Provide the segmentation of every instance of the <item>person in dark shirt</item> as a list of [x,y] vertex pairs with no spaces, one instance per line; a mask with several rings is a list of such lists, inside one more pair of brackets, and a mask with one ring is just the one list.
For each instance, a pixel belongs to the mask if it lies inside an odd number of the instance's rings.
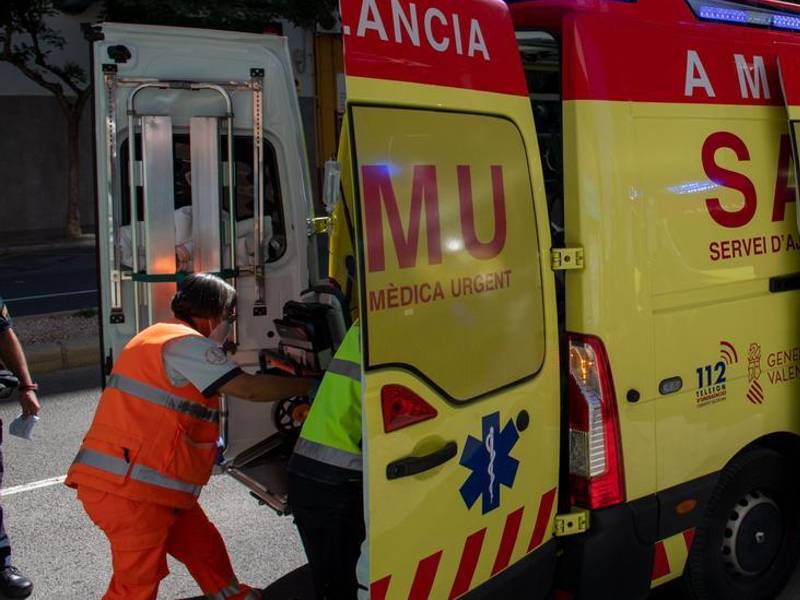
[[[0,296],[0,360],[6,369],[12,372],[20,382],[18,390],[18,397],[24,416],[33,416],[39,412],[40,407],[37,395],[38,387],[33,381],[29,372],[26,359],[21,345],[12,327],[11,317],[7,307]],[[10,542],[4,527],[2,507],[0,507],[0,594],[8,598],[26,598],[32,593],[33,585],[31,581],[20,573],[11,563],[11,551]],[[3,466],[2,454],[0,450],[0,483],[2,483]],[[0,421],[0,443],[2,440],[2,421]]]

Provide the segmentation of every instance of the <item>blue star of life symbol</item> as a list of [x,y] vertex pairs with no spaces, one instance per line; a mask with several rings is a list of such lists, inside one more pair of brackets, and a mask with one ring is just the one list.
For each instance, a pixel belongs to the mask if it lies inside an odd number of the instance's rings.
[[519,434],[511,418],[501,432],[500,425],[500,412],[495,412],[482,418],[482,439],[477,439],[469,435],[459,464],[473,471],[460,489],[461,496],[468,508],[472,508],[478,498],[482,496],[482,513],[485,514],[499,507],[500,503],[500,488],[501,484],[509,488],[513,487],[519,462],[509,454],[519,439]]

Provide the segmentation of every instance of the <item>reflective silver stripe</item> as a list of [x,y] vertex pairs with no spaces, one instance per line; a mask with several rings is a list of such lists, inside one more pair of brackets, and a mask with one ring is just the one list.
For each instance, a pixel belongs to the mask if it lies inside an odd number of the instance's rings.
[[217,592],[213,594],[206,595],[207,600],[225,600],[239,593],[240,589],[240,585],[237,579],[235,577],[229,585]]
[[294,451],[297,454],[320,462],[338,467],[355,471],[362,471],[362,456],[311,441],[301,437],[297,441]]
[[[136,463],[130,471],[130,478],[139,482],[190,494],[198,497],[203,487],[166,477],[154,469]],[[89,466],[121,477],[125,476],[131,466],[126,460],[85,448],[79,451],[73,463]]]
[[200,486],[166,477],[157,471],[153,469],[140,464],[135,464],[130,475],[131,479],[141,482],[173,490],[190,494],[194,496],[199,496],[202,490],[202,486]]
[[113,374],[108,378],[107,387],[116,389],[141,399],[189,416],[196,419],[215,423],[219,421],[219,411],[204,406],[198,403],[187,400],[146,384],[118,374]]
[[89,449],[80,449],[72,464],[80,464],[88,466],[111,473],[120,477],[124,477],[128,471],[130,464],[125,460]]
[[334,358],[329,365],[328,372],[346,377],[360,383],[361,381],[361,367],[359,363],[339,358]]

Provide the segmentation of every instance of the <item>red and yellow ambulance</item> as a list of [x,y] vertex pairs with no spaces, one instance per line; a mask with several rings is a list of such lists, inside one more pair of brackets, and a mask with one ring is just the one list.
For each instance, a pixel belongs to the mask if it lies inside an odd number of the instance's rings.
[[[373,600],[435,600],[454,598],[544,598],[555,589],[569,599],[645,599],[653,587],[681,577],[695,599],[771,599],[784,587],[800,556],[800,237],[796,222],[800,86],[800,4],[774,0],[341,0],[347,95],[341,154],[343,199],[333,213],[330,275],[340,283],[348,308],[361,317],[369,580]],[[218,272],[240,291],[236,360],[254,372],[282,337],[302,330],[277,318],[320,277],[315,242],[326,221],[315,217],[291,55],[283,37],[105,23],[94,31],[95,118],[103,344],[108,369],[129,338],[150,323],[167,317],[175,284],[189,270]],[[286,439],[305,407],[292,401],[273,408],[226,398],[223,468],[274,509],[286,511]]]
[[341,0],[348,98],[342,152],[344,201],[334,215],[333,277],[347,282],[343,257],[355,255],[363,338],[371,598],[543,598],[554,585],[569,598],[645,598],[653,587],[682,576],[694,598],[775,598],[795,567],[800,551],[797,455],[800,450],[800,238],[796,223],[796,124],[800,118],[800,6],[777,0],[425,0]]

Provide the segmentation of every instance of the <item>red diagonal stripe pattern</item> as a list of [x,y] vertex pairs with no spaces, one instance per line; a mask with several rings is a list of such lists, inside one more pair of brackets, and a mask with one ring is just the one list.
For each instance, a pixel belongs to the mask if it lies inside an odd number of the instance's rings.
[[442,551],[441,551],[421,560],[418,565],[414,580],[409,595],[408,600],[426,600],[428,599],[434,583],[442,555]]
[[652,575],[651,580],[655,580],[670,574],[670,567],[665,546],[663,542],[658,542],[655,546],[655,551]]
[[687,550],[690,551],[692,546],[695,534],[695,528],[687,530],[683,532],[683,536],[686,544]]
[[492,571],[492,576],[503,570],[509,565],[513,550],[517,540],[523,514],[524,506],[508,515],[498,551]]
[[556,496],[557,488],[553,488],[542,496],[532,537],[528,547],[528,553],[541,544],[547,531],[548,525],[550,522],[551,513]]
[[469,591],[478,562],[486,533],[485,528],[467,537],[466,541],[456,576],[449,597],[450,600],[464,594]]
[[760,383],[757,380],[753,382],[753,387],[763,395],[763,389]]
[[386,598],[391,580],[391,576],[387,576],[370,584],[370,596],[371,600],[383,600]]

